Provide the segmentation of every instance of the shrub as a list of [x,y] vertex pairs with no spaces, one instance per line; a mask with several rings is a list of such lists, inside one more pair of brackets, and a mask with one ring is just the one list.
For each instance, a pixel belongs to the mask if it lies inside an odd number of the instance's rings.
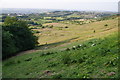
[[70,48],[67,48],[66,51],[70,51]]
[[108,26],[108,24],[103,25],[106,26]]
[[68,28],[68,26],[65,26],[65,28]]
[[76,48],[76,46],[73,46],[72,49],[75,50]]
[[42,26],[42,28],[45,28],[45,26]]

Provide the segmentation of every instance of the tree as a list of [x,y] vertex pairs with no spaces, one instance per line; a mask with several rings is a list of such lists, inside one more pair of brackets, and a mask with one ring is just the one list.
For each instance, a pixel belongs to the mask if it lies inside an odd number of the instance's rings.
[[17,48],[14,43],[14,40],[12,39],[13,35],[8,32],[10,31],[4,31],[3,29],[2,34],[2,47],[3,51],[2,49],[3,55],[3,57],[6,58],[8,56],[6,55],[11,55],[13,53],[17,52]]
[[[3,49],[3,57],[5,53],[6,55],[7,53],[7,56],[11,55],[17,52],[30,49],[34,48],[37,43],[37,37],[33,35],[33,34],[29,28],[28,27],[27,23],[24,21],[16,19],[18,18],[12,17],[7,17],[5,20],[5,21],[2,27],[3,31],[3,40],[4,38],[3,43],[4,43],[3,46],[4,46]],[[6,45],[13,46],[15,50],[12,52],[11,53],[9,49],[11,48],[6,47],[8,46]],[[8,43],[8,44],[6,43],[7,41]],[[7,51],[5,50],[8,49]],[[7,48],[4,48],[5,47]]]

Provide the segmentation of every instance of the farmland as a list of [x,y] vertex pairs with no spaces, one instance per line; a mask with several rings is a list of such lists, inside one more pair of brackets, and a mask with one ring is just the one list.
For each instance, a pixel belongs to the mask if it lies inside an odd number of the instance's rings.
[[[93,13],[89,12],[65,11],[52,11],[54,12],[50,12],[38,14],[32,14],[19,16],[15,14],[11,14],[10,16],[14,16],[18,18],[19,19],[28,21],[29,29],[33,29],[32,30],[33,34],[38,37],[38,44],[34,49],[26,51],[21,52],[17,55],[3,61],[3,78],[117,78],[118,76],[118,67],[117,69],[118,63],[118,33],[118,18],[116,15],[112,15],[112,13],[105,13],[95,12]],[[3,14],[4,18],[7,14]]]

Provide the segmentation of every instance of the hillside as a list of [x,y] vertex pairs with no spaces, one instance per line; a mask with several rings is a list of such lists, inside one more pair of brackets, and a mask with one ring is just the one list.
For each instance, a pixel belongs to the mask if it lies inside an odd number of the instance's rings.
[[[112,35],[103,39],[94,39],[86,42],[78,44],[82,46],[76,46],[76,48],[67,49],[67,50],[60,52],[62,51],[52,52],[37,52],[30,54],[19,56],[14,57],[3,63],[3,77],[12,78],[52,78],[117,78],[118,74],[117,70],[119,69],[117,68],[118,62],[118,49],[117,45],[118,45],[117,41],[117,37],[116,35]],[[11,72],[12,70],[12,74]]]
[[[115,19],[111,19],[107,20],[94,22],[87,24],[80,25],[72,24],[57,23],[47,23],[43,25],[50,25],[52,24],[53,26],[53,28],[49,28],[37,29],[32,29],[37,31],[41,32],[36,34],[38,37],[39,35],[39,40],[38,40],[41,46],[42,45],[49,47],[49,43],[51,47],[52,43],[54,48],[55,47],[58,45],[58,46],[62,44],[62,45],[64,44],[65,45],[66,43],[70,44],[74,42],[83,42],[83,41],[95,38],[101,38],[106,36],[117,31],[118,30],[117,26],[118,22],[116,17]],[[107,24],[109,26],[104,26]],[[64,28],[67,26],[69,28]],[[56,44],[54,47],[55,42]],[[47,44],[47,45],[44,44],[48,43]]]
[[116,30],[117,31],[118,30],[117,25],[118,23],[117,18],[113,18],[115,19],[111,19],[99,21],[88,23],[82,25],[65,23],[64,22],[54,23],[46,23],[42,25],[53,25],[53,28],[46,28],[32,29],[35,31],[40,31],[40,33],[36,33],[35,35],[39,36],[39,40],[40,46],[40,47],[35,48],[39,51],[31,52],[29,54],[25,53],[17,56],[15,56],[7,60],[3,61],[3,78],[117,78],[118,74],[117,70],[119,69],[117,68],[118,62],[118,39]]

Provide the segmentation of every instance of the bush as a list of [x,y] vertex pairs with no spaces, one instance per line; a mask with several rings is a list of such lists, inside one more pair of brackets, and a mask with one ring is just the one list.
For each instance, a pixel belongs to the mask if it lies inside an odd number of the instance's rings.
[[68,28],[68,26],[64,27],[67,28]]
[[45,26],[42,26],[42,28],[45,28]]
[[67,48],[66,51],[70,51],[70,48]]
[[106,26],[108,26],[108,24],[103,25]]

